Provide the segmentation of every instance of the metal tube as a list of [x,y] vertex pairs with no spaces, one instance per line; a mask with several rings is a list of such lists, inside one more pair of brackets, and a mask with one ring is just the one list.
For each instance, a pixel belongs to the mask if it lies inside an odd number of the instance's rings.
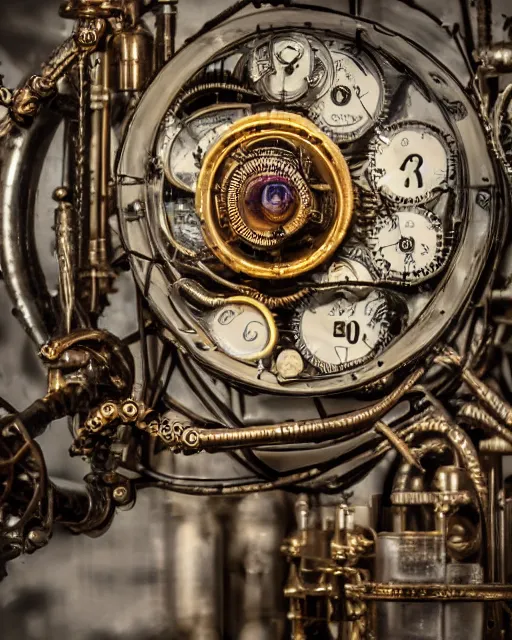
[[88,311],[95,316],[101,312],[101,299],[108,287],[108,267],[107,240],[109,205],[110,157],[111,150],[110,137],[111,106],[109,79],[110,75],[109,56],[108,51],[95,54],[91,82],[90,106],[91,120],[91,132],[89,152],[90,158],[90,194],[89,221],[89,237],[87,263],[85,271],[88,277],[89,289]]
[[489,578],[492,583],[497,582],[502,571],[500,564],[501,556],[498,511],[498,494],[503,488],[502,459],[500,455],[491,455],[485,460],[487,472],[487,478],[489,498],[488,513],[489,522],[487,559],[489,568]]
[[327,440],[342,434],[354,433],[366,426],[370,426],[396,404],[400,398],[409,392],[424,374],[424,368],[419,368],[395,388],[393,392],[368,409],[345,415],[337,416],[323,420],[307,420],[281,423],[270,425],[239,428],[213,429],[190,427],[184,430],[180,440],[179,446],[189,450],[208,450],[212,451],[233,448],[271,444],[297,442],[309,442]]
[[59,116],[44,110],[29,130],[13,129],[7,138],[3,139],[0,152],[0,201],[2,236],[1,263],[4,279],[18,316],[30,338],[39,346],[45,343],[53,333],[57,325],[57,320],[55,310],[38,257],[35,240],[34,225],[36,194],[43,163],[49,147],[61,120]]
[[478,49],[481,51],[489,47],[492,42],[492,5],[491,0],[477,0],[477,29]]
[[176,38],[178,7],[178,0],[160,0],[156,15],[156,33],[154,53],[154,69],[158,70],[163,67],[170,58],[174,55],[176,46],[175,44]]

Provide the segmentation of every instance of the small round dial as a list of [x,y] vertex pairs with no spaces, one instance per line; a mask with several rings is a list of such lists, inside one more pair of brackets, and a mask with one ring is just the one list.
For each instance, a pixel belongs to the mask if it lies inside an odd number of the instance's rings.
[[248,67],[249,75],[256,87],[266,99],[272,102],[290,103],[299,101],[303,99],[310,101],[322,93],[332,76],[332,62],[326,48],[318,39],[297,33],[282,35],[261,41],[256,44],[249,57]]
[[363,364],[373,358],[391,341],[393,334],[390,330],[390,326],[396,313],[392,308],[388,299],[383,293],[373,290],[366,298],[356,301],[342,295],[327,303],[317,304],[302,310],[294,320],[294,330],[297,340],[297,347],[304,357],[307,360],[323,373],[339,372]]
[[254,361],[267,356],[272,350],[276,342],[275,327],[273,321],[266,310],[261,308],[256,302],[242,303],[228,303],[209,313],[204,318],[208,333],[219,349],[232,357],[243,360]]
[[375,261],[376,268],[382,277],[411,283],[421,281],[434,275],[443,265],[446,259],[446,255],[442,224],[435,215],[427,211],[406,211],[397,212],[386,216],[378,216],[368,233],[367,240]]
[[165,201],[165,207],[168,218],[170,230],[176,241],[190,250],[196,252],[206,247],[205,243],[202,235],[200,221],[195,210],[193,198],[181,198],[175,200]]
[[456,160],[454,154],[455,142],[451,136],[429,125],[412,121],[397,124],[381,132],[372,145],[370,156],[370,179],[376,189],[384,196],[394,202],[405,205],[418,204],[432,199],[436,193],[454,184]]
[[327,92],[311,106],[309,114],[311,118],[320,128],[337,142],[350,141],[360,137],[376,123],[384,104],[384,85],[382,77],[375,63],[366,55],[362,52],[357,58],[351,56],[339,46],[330,50],[334,65],[334,79]]
[[169,145],[169,152],[165,167],[166,177],[173,184],[184,190],[194,192],[204,155],[216,140],[238,119],[249,113],[249,107],[245,105],[216,105],[212,108],[207,108],[195,114],[182,122],[178,131],[174,129],[167,134],[172,139]]

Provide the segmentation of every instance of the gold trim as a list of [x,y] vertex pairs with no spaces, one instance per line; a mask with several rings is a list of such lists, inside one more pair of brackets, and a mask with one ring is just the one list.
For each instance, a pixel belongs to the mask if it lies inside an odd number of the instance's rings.
[[242,304],[254,307],[258,311],[263,315],[267,323],[269,330],[269,338],[267,346],[259,352],[246,357],[236,357],[243,361],[248,361],[252,362],[264,359],[272,354],[279,340],[279,333],[273,316],[269,309],[262,303],[247,296],[234,296],[225,299],[225,304]]
[[[253,277],[275,279],[290,278],[317,267],[332,255],[346,235],[351,219],[353,208],[353,190],[349,168],[339,148],[309,120],[296,114],[285,112],[274,111],[267,113],[252,115],[240,119],[222,135],[207,153],[198,179],[196,195],[196,208],[201,220],[205,241],[212,252],[224,263],[235,271],[245,273]],[[268,262],[251,259],[243,255],[227,242],[219,231],[218,214],[215,204],[215,195],[219,168],[232,152],[257,140],[283,136],[301,146],[306,147],[313,157],[317,158],[328,172],[333,187],[337,209],[333,225],[324,241],[307,256],[291,261],[274,264]]]

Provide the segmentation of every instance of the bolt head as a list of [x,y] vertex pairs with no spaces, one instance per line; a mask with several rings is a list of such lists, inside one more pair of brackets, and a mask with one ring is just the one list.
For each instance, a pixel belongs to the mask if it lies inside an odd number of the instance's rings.
[[113,493],[113,497],[116,502],[123,503],[128,499],[128,491],[126,487],[122,486],[119,486],[114,489]]

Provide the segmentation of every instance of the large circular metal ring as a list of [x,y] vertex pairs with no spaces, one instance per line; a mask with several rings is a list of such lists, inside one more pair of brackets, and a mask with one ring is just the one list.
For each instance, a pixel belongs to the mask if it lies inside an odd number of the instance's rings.
[[[213,253],[225,264],[235,271],[259,278],[276,279],[291,278],[319,266],[336,251],[347,231],[351,220],[353,205],[353,190],[349,169],[340,149],[310,121],[296,114],[286,112],[272,111],[242,118],[229,128],[207,153],[199,175],[196,197],[196,207],[200,217],[206,242]],[[296,150],[296,159],[298,166],[303,156],[308,158],[321,178],[321,184],[312,185],[320,192],[329,192],[332,211],[330,218],[325,226],[319,225],[311,247],[296,252],[293,259],[270,261],[252,257],[251,252],[245,250],[226,233],[226,219],[233,218],[228,209],[225,213],[219,203],[219,192],[228,172],[233,172],[232,163],[245,161],[240,156],[246,150],[258,149],[258,145],[268,145],[274,143],[287,143]],[[291,236],[300,230],[314,211],[315,199],[308,190],[303,191],[297,186],[296,191],[298,195],[297,212],[286,224],[275,228],[282,237]],[[226,198],[232,209],[234,200],[239,200],[241,191],[239,181],[232,181],[233,185],[228,185]],[[251,230],[246,228],[244,240],[249,243]]]

